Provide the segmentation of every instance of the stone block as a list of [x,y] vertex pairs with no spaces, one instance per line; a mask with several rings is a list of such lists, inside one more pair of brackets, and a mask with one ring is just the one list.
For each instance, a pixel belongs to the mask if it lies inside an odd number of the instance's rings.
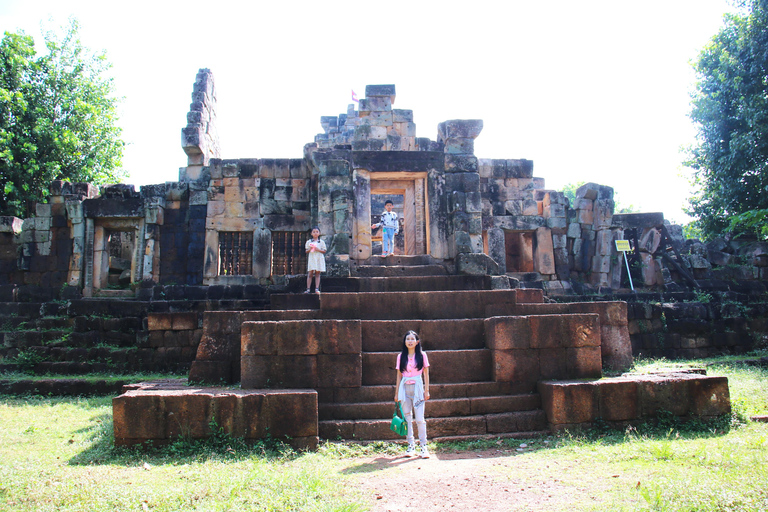
[[204,438],[210,435],[211,405],[212,396],[208,394],[193,394],[182,391],[168,393],[163,396],[163,407],[167,418],[164,439],[171,439],[181,436],[194,439]]
[[273,391],[266,394],[261,410],[263,415],[268,419],[269,433],[274,437],[301,437],[318,435],[318,422],[317,413],[318,409],[317,394],[314,390],[306,391],[291,390],[285,392]]
[[550,228],[541,227],[536,229],[535,233],[537,244],[537,250],[534,259],[534,269],[541,274],[554,274],[555,270],[552,237]]
[[172,313],[172,330],[193,330],[198,328],[198,317],[197,313],[189,312],[191,313]]
[[366,98],[379,97],[388,97],[391,103],[394,103],[394,98],[396,97],[395,86],[394,84],[381,84],[379,85],[367,85],[365,90],[365,94]]
[[539,383],[538,389],[542,399],[542,406],[551,425],[589,423],[594,421],[598,418],[599,408],[598,389],[596,384],[592,382],[559,382],[545,381]]
[[584,347],[566,348],[567,368],[569,378],[600,378],[602,375],[602,364],[601,351],[599,346],[595,347],[584,346]]
[[355,354],[325,355],[320,355],[317,357],[318,379],[318,386],[323,387],[339,388],[348,387],[360,387],[362,384],[362,354],[359,352]]
[[451,139],[460,138],[465,138],[474,139],[479,135],[483,128],[483,121],[478,119],[479,120],[449,120],[438,124],[438,141],[441,142]]
[[134,444],[129,440],[137,440],[141,441],[152,439],[156,440],[165,438],[166,432],[166,418],[162,396],[132,396],[129,392],[112,399],[113,411],[113,427],[116,446]]
[[543,379],[564,379],[569,378],[567,363],[568,363],[566,350],[561,348],[548,348],[539,350],[539,362],[541,377]]
[[445,154],[444,164],[446,172],[450,173],[459,172],[478,172],[478,161],[476,157],[469,155]]
[[531,329],[529,317],[521,316],[516,317],[510,316],[505,317],[495,317],[489,318],[484,321],[484,325],[486,344],[487,348],[497,350],[527,349],[532,347],[530,346],[531,336]]
[[605,325],[600,325],[600,340],[603,365],[615,371],[623,371],[629,369],[633,363],[632,349],[630,337],[627,326]]
[[687,379],[683,377],[671,378],[657,377],[639,382],[640,402],[641,409],[643,417],[656,417],[659,412],[663,411],[671,413],[677,416],[683,416],[689,413],[689,405],[691,402],[689,388]]
[[451,351],[433,350],[429,352],[430,364],[434,366],[430,371],[430,378],[432,382],[441,383],[455,383],[479,381],[486,381],[491,379],[491,355],[488,351],[484,350],[455,350]]
[[716,416],[730,413],[731,409],[728,380],[727,377],[699,377],[689,382],[689,392],[691,400],[691,405],[690,412],[693,414],[706,417],[711,416]]
[[149,313],[147,316],[148,330],[152,331],[161,330],[171,330],[173,323],[173,314],[167,313]]
[[639,419],[641,416],[638,385],[637,381],[627,380],[617,380],[601,381],[599,388],[599,417],[607,421],[629,421]]
[[540,374],[539,351],[530,349],[524,350],[492,350],[492,380],[499,382],[537,382],[540,378]]

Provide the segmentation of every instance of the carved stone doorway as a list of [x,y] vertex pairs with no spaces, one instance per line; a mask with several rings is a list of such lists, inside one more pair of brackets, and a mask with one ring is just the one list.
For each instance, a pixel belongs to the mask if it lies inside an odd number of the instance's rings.
[[534,272],[535,235],[533,231],[505,231],[505,241],[506,263],[507,272]]
[[371,196],[402,196],[402,211],[398,211],[398,216],[402,218],[402,228],[403,240],[402,255],[418,255],[429,254],[429,240],[426,235],[429,228],[429,216],[427,207],[426,184],[426,173],[402,172],[384,172],[372,173],[363,169],[356,169],[354,178],[355,194],[355,214],[353,238],[353,246],[349,256],[354,259],[365,260],[373,255],[373,243],[371,231],[372,214],[378,216],[382,211],[372,211]]

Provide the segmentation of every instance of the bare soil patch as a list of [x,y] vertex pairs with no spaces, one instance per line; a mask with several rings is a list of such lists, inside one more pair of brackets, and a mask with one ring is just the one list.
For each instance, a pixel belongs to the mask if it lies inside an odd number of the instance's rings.
[[359,474],[358,487],[369,497],[373,511],[389,512],[417,510],[422,511],[448,511],[481,510],[487,512],[518,510],[535,511],[549,511],[567,508],[573,499],[574,486],[560,483],[549,471],[562,471],[568,468],[551,468],[547,465],[538,472],[508,450],[487,450],[457,453],[433,453],[430,459],[410,458],[403,456],[386,455],[365,459],[357,459],[342,472]]

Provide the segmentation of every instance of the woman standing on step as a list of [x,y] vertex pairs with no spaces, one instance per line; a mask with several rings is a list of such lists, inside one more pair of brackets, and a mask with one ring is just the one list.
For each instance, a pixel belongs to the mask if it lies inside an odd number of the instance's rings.
[[[420,456],[428,459],[430,455],[427,448],[427,441],[426,422],[424,417],[425,401],[430,398],[429,385],[429,363],[427,355],[422,349],[418,334],[411,330],[404,335],[401,353],[397,355],[396,367],[396,388],[394,398],[396,402],[402,402],[402,409],[406,419],[408,428],[407,437],[408,447],[406,453],[407,457],[416,455],[413,429],[413,418],[415,413],[418,428],[420,447]],[[422,373],[425,377],[422,383]]]
[[308,256],[308,264],[307,290],[303,293],[310,293],[313,276],[315,281],[315,293],[320,294],[320,273],[326,271],[325,258],[324,256],[327,251],[325,242],[319,239],[320,233],[319,227],[316,226],[312,228],[311,235],[312,238],[307,241],[305,245],[305,249]]

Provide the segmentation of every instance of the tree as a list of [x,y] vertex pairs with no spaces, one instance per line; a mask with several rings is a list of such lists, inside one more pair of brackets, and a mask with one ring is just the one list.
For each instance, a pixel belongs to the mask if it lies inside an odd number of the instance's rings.
[[85,181],[97,184],[120,181],[124,174],[120,167],[124,145],[117,122],[117,106],[112,79],[106,75],[111,66],[103,53],[91,54],[78,40],[78,23],[72,20],[61,38],[51,31],[45,34],[46,55],[36,56],[33,39],[23,33],[6,33],[0,44],[0,215],[28,216],[35,202],[42,202],[48,193],[48,187],[53,180]]
[[701,52],[694,66],[697,73],[696,91],[693,96],[690,116],[698,128],[697,141],[689,151],[687,165],[693,169],[693,181],[698,190],[686,210],[706,239],[729,233],[748,232],[759,235],[759,225],[748,222],[730,222],[739,215],[745,220],[755,219],[755,214],[747,214],[768,209],[768,0],[744,0],[739,13],[726,16],[724,26]]

